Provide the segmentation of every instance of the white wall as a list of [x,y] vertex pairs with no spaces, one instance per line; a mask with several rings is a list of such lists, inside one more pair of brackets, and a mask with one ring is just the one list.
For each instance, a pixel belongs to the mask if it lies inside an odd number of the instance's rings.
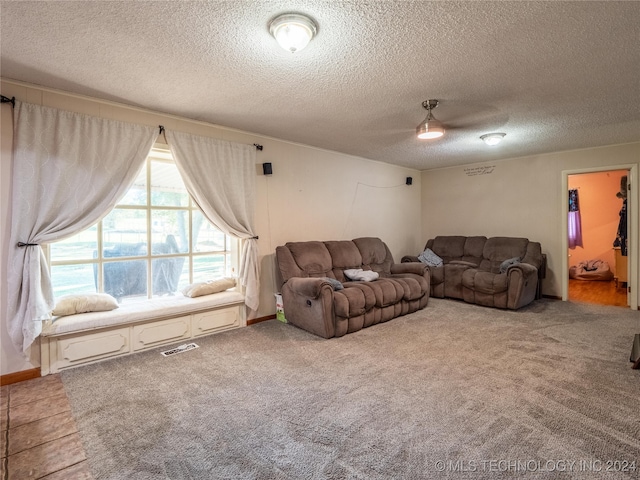
[[[4,96],[15,96],[18,100],[117,120],[150,125],[162,125],[166,128],[237,142],[262,144],[265,148],[257,153],[256,173],[257,177],[256,225],[259,240],[261,275],[261,307],[254,317],[263,317],[275,313],[275,247],[288,241],[352,239],[361,236],[378,236],[386,242],[398,262],[403,255],[417,252],[423,243],[420,227],[420,175],[418,171],[328,151],[172,116],[64,93],[2,79],[1,91]],[[2,226],[0,237],[0,266],[2,281],[0,340],[1,352],[0,375],[40,366],[37,348],[32,349],[32,358],[29,362],[13,349],[6,332],[6,252],[9,235],[8,213],[12,133],[11,106],[2,105],[2,129],[0,215]],[[261,165],[265,161],[273,164],[273,176],[263,176]],[[413,177],[413,186],[405,185],[406,176]]]
[[[563,171],[590,169],[606,166],[640,165],[640,143],[635,143],[547,154],[472,165],[431,170],[422,172],[422,230],[424,241],[437,235],[454,235],[519,236],[540,242],[548,260],[547,276],[543,283],[543,294],[558,297],[562,296],[563,257],[567,251],[562,248],[567,193],[563,191]],[[638,210],[636,205],[632,214],[637,220]]]

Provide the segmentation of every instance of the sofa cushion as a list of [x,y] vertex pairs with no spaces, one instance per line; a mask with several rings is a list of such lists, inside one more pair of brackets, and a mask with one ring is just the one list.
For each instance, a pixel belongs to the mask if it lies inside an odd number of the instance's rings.
[[396,280],[400,279],[409,278],[416,280],[420,288],[420,290],[415,297],[411,298],[412,299],[421,298],[425,294],[429,295],[430,280],[423,275],[408,272],[406,273],[394,273],[388,278]]
[[522,258],[527,254],[527,247],[529,240],[525,238],[499,237],[492,237],[487,240],[484,247],[483,254],[484,258],[479,267],[480,270],[489,271],[493,273],[499,273],[501,263],[505,260],[517,257]]
[[478,266],[468,262],[458,261],[452,261],[444,266],[444,293],[445,297],[463,299],[462,286],[462,276],[465,271],[469,269],[474,269]]
[[290,242],[285,245],[290,250],[295,262],[306,276],[311,277],[318,277],[333,276],[332,267],[332,258],[327,248],[323,242],[315,241],[310,241],[306,242]]
[[[374,290],[371,288],[369,283],[353,282],[348,282],[342,286],[345,288],[334,294],[342,293],[344,297],[346,297],[349,303],[348,309],[343,311],[336,309],[336,315],[344,317],[354,317],[360,315],[362,315],[372,309],[378,302]],[[342,315],[346,311],[348,315]]]
[[483,252],[484,248],[487,238],[483,236],[473,236],[467,238],[464,245],[464,252],[461,260],[474,264],[479,265],[483,257]]
[[375,304],[375,297],[370,289],[366,288],[362,288],[355,285],[350,285],[342,290],[334,292],[334,306],[336,315],[346,318],[362,315]]
[[353,241],[326,241],[324,243],[331,257],[333,268],[343,270],[357,268],[361,268],[363,262],[362,260],[362,256],[356,245]]
[[508,287],[508,276],[505,274],[497,274],[486,271],[480,271],[476,269],[468,269],[462,273],[462,286],[476,292],[492,295],[506,291]]
[[437,255],[443,259],[445,263],[451,260],[461,259],[464,254],[464,247],[467,237],[461,236],[436,236],[433,241],[433,245],[431,248]]
[[403,299],[405,294],[404,289],[399,283],[387,278],[381,278],[375,281],[363,285],[371,290],[375,298],[375,307],[385,307],[396,304]]
[[352,240],[353,241],[362,255],[362,268],[367,269],[368,268],[379,273],[390,274],[391,265],[394,263],[392,256],[385,243],[380,238],[370,237],[363,237]]
[[478,258],[482,257],[485,244],[488,238],[484,236],[471,236],[466,238],[464,245],[464,250],[463,257],[469,257]]
[[425,293],[423,286],[417,279],[410,275],[404,276],[395,276],[391,279],[395,281],[401,286],[403,292],[402,299],[409,301],[420,299]]
[[324,243],[332,258],[333,270],[333,276],[337,279],[342,282],[348,281],[348,279],[344,274],[344,270],[362,268],[362,257],[357,247],[353,241],[345,240],[341,241],[326,241]]

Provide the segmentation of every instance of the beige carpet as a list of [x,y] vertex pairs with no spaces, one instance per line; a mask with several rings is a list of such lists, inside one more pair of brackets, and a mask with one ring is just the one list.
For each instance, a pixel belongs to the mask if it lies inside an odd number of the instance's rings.
[[325,340],[275,320],[196,340],[201,348],[168,358],[160,356],[160,349],[64,372],[62,376],[94,476],[98,479],[421,479],[437,478],[640,479],[640,371],[631,369],[629,358],[634,334],[640,332],[640,312],[618,307],[603,307],[542,299],[516,312],[485,308],[450,300],[432,299],[425,310],[336,339]]

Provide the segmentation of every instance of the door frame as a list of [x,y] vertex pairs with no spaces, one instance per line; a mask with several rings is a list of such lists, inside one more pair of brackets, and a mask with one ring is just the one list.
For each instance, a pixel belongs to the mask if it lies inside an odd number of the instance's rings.
[[568,177],[571,175],[619,170],[629,170],[629,176],[628,183],[630,187],[627,205],[627,217],[629,238],[628,253],[628,291],[629,307],[633,310],[638,310],[638,214],[636,210],[638,206],[638,164],[623,164],[561,171],[562,189],[562,237],[561,241],[562,249],[562,301],[568,301],[569,272],[568,261],[568,204],[569,200],[568,185]]

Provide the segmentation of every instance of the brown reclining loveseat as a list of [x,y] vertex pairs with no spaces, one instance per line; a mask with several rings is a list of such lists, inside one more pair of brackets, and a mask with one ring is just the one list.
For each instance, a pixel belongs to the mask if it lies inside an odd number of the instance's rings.
[[[442,260],[442,266],[429,266],[431,277],[431,297],[461,299],[469,303],[499,308],[515,310],[530,303],[541,296],[540,283],[545,274],[546,258],[541,252],[541,243],[530,241],[526,238],[470,236],[438,236],[427,241],[423,254],[429,250]],[[404,256],[401,262],[420,262],[419,256]],[[429,261],[428,254],[425,261]]]
[[[378,238],[369,237],[342,241],[324,241],[291,242],[276,248],[277,263],[283,283],[281,290],[286,320],[298,327],[325,338],[338,337],[361,329],[424,308],[428,302],[430,287],[429,269],[423,264],[395,264],[387,245]],[[350,280],[344,273],[350,270],[360,270],[369,276],[378,276],[376,280],[368,281]]]

